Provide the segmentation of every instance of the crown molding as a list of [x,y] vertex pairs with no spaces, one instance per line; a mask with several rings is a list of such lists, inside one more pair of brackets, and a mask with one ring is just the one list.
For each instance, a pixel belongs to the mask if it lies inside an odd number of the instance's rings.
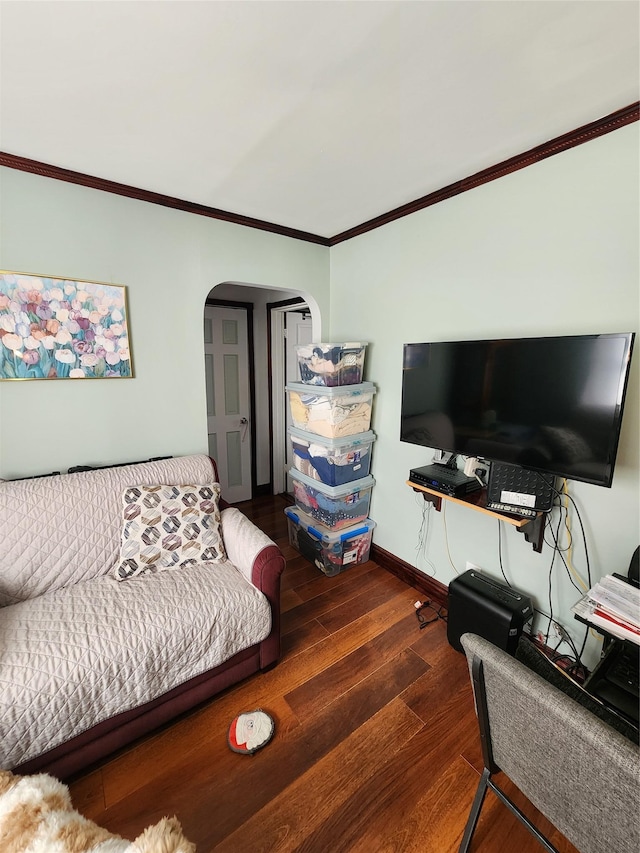
[[640,101],[628,106],[477,173],[387,212],[329,238],[250,217],[78,172],[5,152],[0,152],[0,166],[27,172],[179,210],[277,234],[328,247],[333,246],[462,193],[534,164],[549,157],[590,141],[639,120],[640,116]]
[[334,236],[329,239],[330,246],[340,243],[472,189],[534,164],[549,157],[590,141],[639,120],[640,116],[640,102],[636,102],[602,118],[553,139],[525,152],[403,205]]
[[325,246],[329,246],[329,239],[312,233],[276,224],[216,208],[93,176],[5,152],[0,152],[0,166],[14,169],[127,197],[150,203],[269,232]]

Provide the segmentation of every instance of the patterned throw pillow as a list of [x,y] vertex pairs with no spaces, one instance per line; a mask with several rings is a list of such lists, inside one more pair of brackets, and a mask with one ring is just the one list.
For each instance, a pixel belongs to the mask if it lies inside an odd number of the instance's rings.
[[123,494],[123,525],[119,563],[114,573],[117,580],[125,580],[142,574],[189,566],[205,562],[220,562],[227,559],[222,538],[219,502],[221,487],[217,484],[202,485],[140,485],[128,487]]

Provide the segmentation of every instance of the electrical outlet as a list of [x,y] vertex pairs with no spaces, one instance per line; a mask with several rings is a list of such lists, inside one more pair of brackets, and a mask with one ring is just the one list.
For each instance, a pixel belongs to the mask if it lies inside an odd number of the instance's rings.
[[553,626],[555,634],[559,639],[565,642],[570,643],[571,639],[565,627],[558,623],[554,623]]
[[474,571],[481,572],[483,571],[481,567],[474,563],[470,561],[466,561],[466,570],[469,571]]

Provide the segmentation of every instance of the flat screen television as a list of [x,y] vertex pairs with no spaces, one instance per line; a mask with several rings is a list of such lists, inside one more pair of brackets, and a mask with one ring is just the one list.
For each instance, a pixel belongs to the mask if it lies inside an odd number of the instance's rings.
[[401,441],[491,461],[516,464],[529,469],[608,487],[612,482],[635,333],[606,334],[404,344],[401,417]]

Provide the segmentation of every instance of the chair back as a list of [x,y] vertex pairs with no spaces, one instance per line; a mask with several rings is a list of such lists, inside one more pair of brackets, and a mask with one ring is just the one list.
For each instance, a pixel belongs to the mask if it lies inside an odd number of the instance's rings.
[[636,745],[511,656],[479,636],[467,633],[461,638],[471,671],[482,672],[474,685],[478,713],[485,709],[489,740],[483,752],[508,776],[539,811],[583,853],[637,853],[640,848],[640,751]]

